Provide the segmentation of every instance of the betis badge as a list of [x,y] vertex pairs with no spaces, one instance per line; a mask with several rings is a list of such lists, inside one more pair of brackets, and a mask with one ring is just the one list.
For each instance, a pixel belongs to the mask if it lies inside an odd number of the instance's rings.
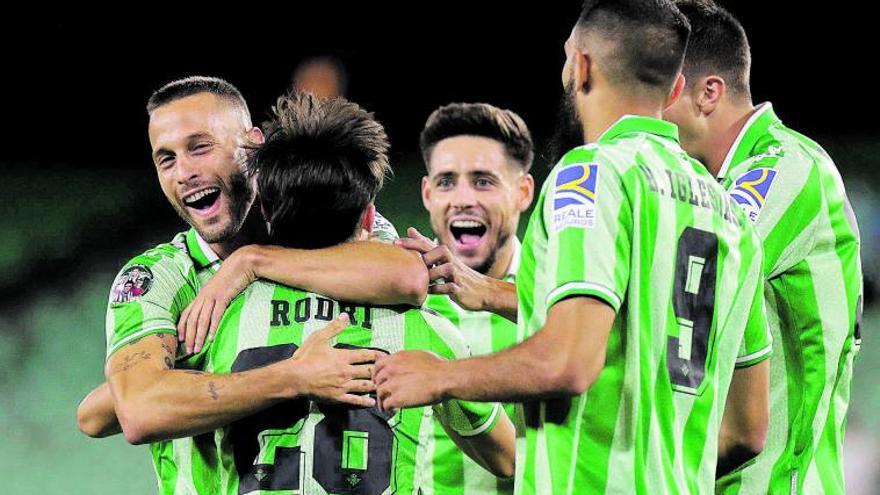
[[129,302],[145,294],[150,290],[153,279],[153,274],[146,266],[138,264],[130,266],[119,275],[114,283],[111,295],[111,302],[118,303],[124,303]]

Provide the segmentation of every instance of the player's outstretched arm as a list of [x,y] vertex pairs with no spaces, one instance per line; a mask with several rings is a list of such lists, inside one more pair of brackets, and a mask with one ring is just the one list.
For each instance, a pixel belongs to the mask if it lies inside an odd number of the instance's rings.
[[736,369],[733,374],[719,436],[718,459],[716,476],[720,477],[731,472],[759,454],[763,449],[767,435],[769,418],[769,361],[765,360],[750,367]]
[[323,329],[310,336],[292,357],[262,368],[232,374],[212,374],[191,370],[173,370],[176,341],[174,334],[160,334],[148,336],[115,352],[108,361],[105,371],[114,401],[116,414],[126,439],[135,444],[195,435],[212,430],[283,401],[301,397],[368,407],[374,405],[374,399],[361,395],[375,388],[371,380],[372,364],[379,352],[365,349],[347,350],[331,348],[329,341],[348,325],[347,315],[343,315]]
[[374,380],[377,384],[380,407],[387,409],[421,406],[455,398],[472,401],[516,402],[581,394],[595,382],[604,367],[607,341],[615,315],[613,308],[596,299],[581,296],[568,298],[555,304],[550,310],[545,326],[533,336],[522,343],[495,354],[446,362],[428,353],[416,351],[404,351],[377,360]]
[[91,438],[101,438],[117,434],[122,431],[116,416],[113,401],[108,384],[105,382],[90,392],[81,402],[77,409],[77,420],[80,431]]
[[187,352],[198,352],[206,338],[210,340],[214,334],[224,311],[232,299],[259,277],[326,295],[334,299],[356,303],[421,305],[427,296],[428,274],[419,254],[388,244],[370,241],[354,241],[326,248],[312,250],[253,245],[242,247],[226,259],[212,279],[201,289],[192,303],[182,314],[178,326],[181,341],[186,340]]
[[445,431],[461,450],[494,476],[501,478],[509,478],[515,475],[515,428],[505,412],[499,406],[497,410],[498,418],[496,422],[488,431],[473,435],[465,436],[461,434],[445,422],[441,421]]

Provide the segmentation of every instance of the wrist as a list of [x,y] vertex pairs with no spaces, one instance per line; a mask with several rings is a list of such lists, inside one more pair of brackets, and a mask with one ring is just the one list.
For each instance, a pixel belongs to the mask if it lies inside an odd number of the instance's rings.
[[501,281],[485,275],[482,275],[484,283],[482,291],[482,297],[480,298],[482,303],[481,311],[493,312],[497,309],[499,301],[499,296],[503,288],[497,284]]
[[279,398],[289,400],[308,396],[307,381],[303,368],[296,357],[292,357],[279,363],[284,371],[280,373],[272,373],[279,378],[277,389]]
[[438,363],[437,372],[441,378],[438,382],[439,389],[438,391],[441,401],[446,401],[459,398],[461,387],[459,382],[460,374],[456,365],[459,361],[444,360],[442,363]]

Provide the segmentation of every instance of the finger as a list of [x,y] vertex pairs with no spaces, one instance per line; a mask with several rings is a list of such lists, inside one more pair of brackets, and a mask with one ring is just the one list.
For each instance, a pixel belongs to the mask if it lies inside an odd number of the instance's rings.
[[368,408],[376,405],[376,400],[371,397],[352,394],[344,394],[338,398],[338,402],[345,404],[350,404],[350,405]]
[[211,319],[215,302],[213,299],[209,299],[202,307],[197,322],[197,327],[196,336],[194,344],[194,351],[197,353],[201,351],[211,323]]
[[395,245],[407,249],[411,250],[416,251],[423,254],[436,247],[419,239],[403,238],[395,240]]
[[211,324],[208,335],[207,339],[209,342],[213,340],[215,336],[224,312],[227,306],[219,301],[215,303],[211,319]]
[[383,409],[387,400],[389,400],[392,394],[388,387],[377,386],[376,396]]
[[417,228],[413,227],[409,227],[407,230],[407,234],[409,238],[421,240],[431,245],[437,247],[433,240],[423,235]]
[[429,293],[432,294],[453,295],[458,293],[462,289],[457,284],[453,283],[447,283],[443,284],[437,284],[429,286]]
[[376,385],[370,380],[359,379],[361,380],[352,380],[347,383],[345,387],[347,393],[358,394],[364,394],[376,391]]
[[446,246],[439,246],[423,255],[423,258],[427,266],[440,265],[451,262],[452,260],[449,250]]
[[195,304],[187,318],[186,329],[186,350],[188,354],[192,354],[194,349],[194,343],[197,331],[197,323],[203,302],[199,299],[198,304]]
[[346,350],[340,350],[340,352],[345,352],[349,364],[360,364],[373,363],[382,357],[386,355],[386,354],[380,351],[369,349]]
[[186,325],[187,319],[190,313],[190,309],[193,303],[189,304],[181,314],[178,323],[177,327],[178,333],[178,342],[185,342],[186,332]]
[[381,369],[383,370],[374,369],[373,377],[373,381],[377,386],[381,386],[387,381],[389,373],[386,368]]
[[372,380],[374,365],[357,365],[351,367],[352,377],[358,379],[365,379]]
[[388,360],[391,356],[385,355],[376,360],[374,364],[374,370],[373,368],[374,378],[375,378],[381,370],[385,368]]
[[443,279],[447,282],[453,281],[453,264],[448,262],[443,264],[435,266],[429,269],[429,280],[433,282],[439,279]]
[[313,334],[314,338],[322,340],[329,340],[340,334],[349,324],[349,315],[346,313],[341,313],[339,316],[326,326]]

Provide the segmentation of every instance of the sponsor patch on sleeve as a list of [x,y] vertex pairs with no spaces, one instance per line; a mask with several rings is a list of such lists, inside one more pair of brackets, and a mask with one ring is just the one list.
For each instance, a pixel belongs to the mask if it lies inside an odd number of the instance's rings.
[[126,303],[135,300],[144,295],[150,290],[153,280],[153,275],[150,269],[144,265],[137,264],[131,266],[126,269],[118,276],[113,285],[110,298],[110,302],[117,303]]
[[749,218],[752,222],[756,221],[765,202],[771,186],[777,174],[776,170],[769,168],[758,168],[749,171],[739,177],[735,180],[734,185],[729,194],[734,201],[743,208]]
[[560,170],[556,177],[553,199],[553,221],[555,233],[569,227],[590,228],[595,226],[598,174],[598,163],[572,165]]

